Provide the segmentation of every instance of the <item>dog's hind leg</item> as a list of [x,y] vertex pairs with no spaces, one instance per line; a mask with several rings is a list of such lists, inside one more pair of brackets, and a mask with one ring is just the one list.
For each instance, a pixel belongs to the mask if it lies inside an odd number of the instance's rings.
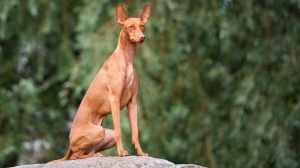
[[95,150],[96,152],[100,152],[113,147],[117,144],[116,143],[114,135],[114,131],[110,129],[105,128],[105,136],[103,140],[97,145],[95,146]]
[[71,156],[73,157],[69,158],[73,160],[79,159],[83,159],[93,157],[101,156],[101,154],[97,153],[87,154],[86,155],[84,150],[79,150],[81,151],[78,151]]
[[81,124],[82,129],[78,130],[75,130],[70,137],[71,144],[71,148],[74,153],[71,159],[81,159],[91,157],[100,156],[102,155],[96,152],[98,152],[97,148],[98,144],[100,144],[104,141],[105,137],[105,129],[101,126],[94,125],[92,124],[82,123],[78,123],[76,124]]

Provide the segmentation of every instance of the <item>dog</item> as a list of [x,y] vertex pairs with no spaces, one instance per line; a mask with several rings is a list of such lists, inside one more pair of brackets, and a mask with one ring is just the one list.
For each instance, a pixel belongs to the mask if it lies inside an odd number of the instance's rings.
[[[70,146],[65,156],[61,159],[52,161],[53,162],[58,162],[70,159],[82,159],[91,157],[102,156],[99,152],[110,148],[116,145],[119,156],[125,156],[129,153],[123,148],[120,121],[120,112],[124,107],[128,108],[132,138],[132,142],[136,149],[139,156],[148,156],[148,154],[144,153],[140,145],[138,131],[138,109],[137,105],[138,83],[138,76],[134,67],[134,61],[137,45],[142,43],[146,40],[144,35],[145,27],[151,12],[151,8],[149,4],[146,5],[138,18],[129,18],[125,12],[121,4],[119,4],[116,9],[116,17],[117,21],[122,27],[119,38],[118,44],[115,50],[104,63],[102,67],[93,80],[86,93],[79,107],[73,122],[69,137],[70,141]],[[102,126],[103,119],[107,114],[112,114],[114,130],[109,129]]]

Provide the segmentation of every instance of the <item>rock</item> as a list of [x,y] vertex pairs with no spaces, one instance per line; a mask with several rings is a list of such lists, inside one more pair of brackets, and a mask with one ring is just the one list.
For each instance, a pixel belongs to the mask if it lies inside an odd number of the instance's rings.
[[92,168],[119,168],[123,167],[130,168],[140,168],[144,167],[151,168],[163,167],[170,168],[204,168],[204,167],[192,164],[180,164],[176,165],[173,163],[163,159],[154,158],[150,157],[144,157],[134,156],[120,157],[114,156],[116,157],[96,157],[84,159],[74,160],[69,160],[58,163],[35,164],[29,165],[17,166],[14,168],[74,168],[87,168],[85,167]]
[[200,165],[190,164],[177,164],[175,168],[205,168],[207,167],[198,166]]

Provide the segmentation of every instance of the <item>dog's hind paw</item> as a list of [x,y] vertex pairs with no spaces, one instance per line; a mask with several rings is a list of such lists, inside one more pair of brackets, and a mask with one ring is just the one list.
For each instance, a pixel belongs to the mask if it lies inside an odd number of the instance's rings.
[[97,157],[103,157],[106,156],[100,153],[96,153],[92,156]]

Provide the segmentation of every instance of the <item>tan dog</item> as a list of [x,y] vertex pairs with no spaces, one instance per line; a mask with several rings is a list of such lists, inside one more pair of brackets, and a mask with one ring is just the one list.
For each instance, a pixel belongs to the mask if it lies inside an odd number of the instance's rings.
[[[149,4],[146,5],[143,11],[138,18],[128,18],[121,4],[119,4],[116,9],[116,15],[117,21],[122,27],[117,47],[110,57],[105,61],[103,66],[95,77],[85,95],[80,105],[73,122],[69,137],[70,141],[70,146],[65,156],[61,159],[52,161],[57,162],[68,160],[71,156],[71,159],[79,159],[97,156],[101,156],[99,152],[112,147],[116,144],[119,156],[125,156],[129,154],[123,149],[120,121],[120,110],[127,106],[129,113],[130,124],[132,135],[132,142],[140,156],[149,156],[142,151],[139,140],[138,131],[138,109],[137,105],[138,81],[138,76],[133,67],[137,44],[144,42],[145,38],[144,32],[146,23],[150,15],[151,9]],[[102,127],[101,125],[104,117],[111,113],[112,115],[113,123],[114,127],[114,131]]]

